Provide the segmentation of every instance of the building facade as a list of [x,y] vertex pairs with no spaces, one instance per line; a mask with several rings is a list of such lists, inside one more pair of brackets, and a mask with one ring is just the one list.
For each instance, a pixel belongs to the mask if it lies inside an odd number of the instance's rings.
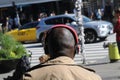
[[[28,16],[27,17],[31,15],[34,15],[32,16],[36,19],[38,14],[42,12],[43,12],[47,13],[48,17],[53,10],[56,14],[60,14],[64,13],[65,10],[68,10],[68,12],[72,13],[70,12],[74,10],[72,10],[74,6],[72,0],[71,1],[69,0],[28,0],[30,1],[26,0],[16,0],[14,1],[16,6],[17,6],[17,10],[19,11],[19,14],[24,13]],[[0,1],[0,17],[5,16],[10,16],[10,14],[12,10],[13,7],[12,2],[11,0],[4,0]]]
[[[19,14],[24,13],[26,14],[26,18],[30,18],[28,17],[31,16],[31,14],[34,19],[35,20],[36,20],[39,14],[39,13],[43,12],[47,13],[48,17],[53,10],[56,14],[63,14],[65,10],[66,12],[66,9],[69,13],[73,13],[74,6],[75,0],[28,0],[30,1],[26,0],[1,0],[0,3],[0,17],[6,16],[10,16],[11,11],[13,7],[11,6],[13,6],[12,3],[14,1],[16,5],[19,12]],[[119,6],[120,4],[120,0],[82,0],[83,2],[83,12],[84,10],[87,11],[89,13],[90,11],[94,11],[99,8],[103,8],[104,9],[106,2],[110,2],[113,8],[116,6]]]

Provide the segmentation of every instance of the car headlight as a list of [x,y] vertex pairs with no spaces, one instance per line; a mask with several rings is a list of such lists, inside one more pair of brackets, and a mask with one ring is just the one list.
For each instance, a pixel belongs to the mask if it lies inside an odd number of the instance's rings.
[[105,26],[103,25],[101,25],[101,28],[105,28]]
[[101,28],[101,25],[96,25],[94,26],[98,29]]
[[97,29],[104,28],[106,27],[103,25],[99,25],[95,27],[99,28]]

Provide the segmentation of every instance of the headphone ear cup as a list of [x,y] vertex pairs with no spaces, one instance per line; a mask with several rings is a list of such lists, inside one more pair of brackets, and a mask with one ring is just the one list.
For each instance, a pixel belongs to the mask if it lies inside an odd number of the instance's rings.
[[44,34],[45,37],[44,42],[44,48],[45,54],[49,54],[49,52],[47,42],[48,37],[47,39],[48,35],[48,33],[46,31]]
[[48,47],[47,45],[44,46],[45,54],[49,54]]

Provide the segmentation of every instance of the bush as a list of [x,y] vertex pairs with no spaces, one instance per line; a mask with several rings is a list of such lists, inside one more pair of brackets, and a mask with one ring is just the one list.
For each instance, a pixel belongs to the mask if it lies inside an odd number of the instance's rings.
[[25,47],[19,42],[15,40],[12,36],[5,34],[0,33],[0,60],[4,60],[13,59],[17,59],[23,56],[23,55],[27,55]]

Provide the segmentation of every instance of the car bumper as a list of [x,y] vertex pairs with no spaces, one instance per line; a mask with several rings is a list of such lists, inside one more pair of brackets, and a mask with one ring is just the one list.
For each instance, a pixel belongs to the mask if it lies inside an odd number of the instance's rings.
[[98,33],[98,37],[106,37],[114,32],[112,31],[114,30],[99,30]]

